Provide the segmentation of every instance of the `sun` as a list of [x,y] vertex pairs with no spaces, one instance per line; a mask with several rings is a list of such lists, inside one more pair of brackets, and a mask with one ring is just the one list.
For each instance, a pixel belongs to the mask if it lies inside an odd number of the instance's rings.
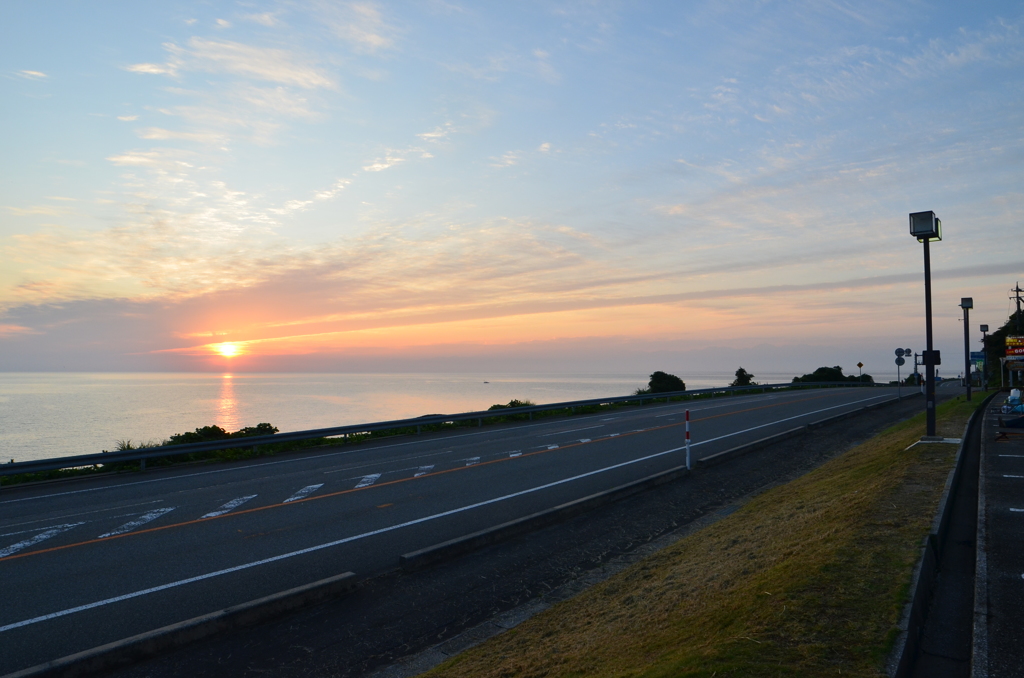
[[214,345],[214,349],[223,356],[229,358],[238,354],[240,350],[237,344],[229,342]]

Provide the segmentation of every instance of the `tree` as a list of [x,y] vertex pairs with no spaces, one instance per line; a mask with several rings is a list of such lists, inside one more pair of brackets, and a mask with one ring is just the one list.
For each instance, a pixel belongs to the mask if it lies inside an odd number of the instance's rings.
[[822,366],[816,369],[813,373],[793,378],[793,383],[835,382],[855,382],[874,383],[871,375],[865,374],[860,376],[848,375],[843,375],[841,366],[827,367]]
[[685,383],[677,376],[660,371],[656,371],[650,375],[650,380],[648,386],[648,392],[653,393],[662,393],[682,391],[686,390]]
[[755,375],[748,373],[744,368],[739,367],[735,373],[735,380],[729,385],[734,387],[749,386],[757,385],[757,382],[753,381]]

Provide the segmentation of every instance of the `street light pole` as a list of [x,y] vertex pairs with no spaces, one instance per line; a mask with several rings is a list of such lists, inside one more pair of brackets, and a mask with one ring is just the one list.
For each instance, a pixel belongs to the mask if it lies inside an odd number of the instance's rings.
[[969,331],[969,311],[973,306],[973,297],[961,298],[960,306],[963,310],[964,316],[964,346],[965,374],[966,400],[972,401],[971,385],[970,362]]
[[941,240],[941,222],[932,211],[910,213],[910,234],[923,243],[925,290],[926,336],[926,348],[923,359],[926,370],[925,378],[926,416],[926,437],[936,437],[935,387],[935,367],[942,363],[933,345],[930,259],[930,243],[932,239]]
[[983,334],[982,345],[983,357],[982,378],[984,390],[987,392],[987,335],[989,328],[988,324],[984,324],[979,327]]

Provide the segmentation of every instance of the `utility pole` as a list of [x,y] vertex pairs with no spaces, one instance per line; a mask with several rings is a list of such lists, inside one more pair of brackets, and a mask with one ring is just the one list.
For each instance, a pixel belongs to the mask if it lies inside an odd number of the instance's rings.
[[1016,301],[1016,306],[1015,325],[1017,334],[1020,335],[1021,331],[1021,307],[1022,299],[1021,294],[1022,290],[1018,281],[1015,288],[1010,291],[1014,293],[1010,298]]

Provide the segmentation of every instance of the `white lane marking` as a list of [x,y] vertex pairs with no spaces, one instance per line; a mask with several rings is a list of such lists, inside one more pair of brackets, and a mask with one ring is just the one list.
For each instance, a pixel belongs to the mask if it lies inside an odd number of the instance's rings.
[[377,473],[375,474],[370,474],[363,476],[357,484],[354,489],[358,489],[370,486],[372,485],[380,478],[381,474]]
[[598,425],[581,428],[544,434],[541,434],[537,437],[544,437],[554,435],[558,435],[585,430],[602,427],[605,426],[602,424]]
[[314,492],[324,485],[322,483],[305,486],[286,499],[282,503],[292,502],[306,497]]
[[426,465],[424,466],[420,466],[417,471],[414,475],[414,477],[419,477],[428,473],[434,468],[434,465]]
[[1010,508],[1009,510],[1012,512],[1024,512],[1024,508]]
[[604,418],[600,420],[602,421],[611,421],[619,418],[621,417],[608,417],[610,418]]
[[558,449],[559,446],[557,445],[548,445],[547,448],[549,450]]
[[513,451],[509,453],[509,458],[513,458],[521,456],[522,452],[517,450],[518,451]]
[[620,436],[622,434],[618,433],[610,433],[612,434],[608,434],[608,438]]
[[997,456],[1002,457],[1023,458],[1024,458],[1024,455],[1006,454],[1000,454]]
[[466,462],[465,466],[470,466],[475,465],[480,462],[480,458],[478,455],[477,457],[473,457],[465,459],[463,460]]
[[[150,505],[154,503],[162,503],[166,500],[159,499],[150,501],[131,504],[121,505],[70,514],[61,515],[56,517],[52,516],[45,519],[40,519],[7,524],[6,528],[28,525],[40,522],[46,522],[52,520],[63,520],[69,518],[85,515],[141,506]],[[111,517],[137,515],[137,513],[129,513]],[[34,531],[37,529],[49,529],[47,528],[35,528],[27,531]]]
[[672,412],[674,413],[669,413],[665,414],[655,415],[655,418],[657,418],[675,416],[682,414],[681,412]]
[[[422,444],[422,440],[374,446],[357,446],[351,449],[330,453],[322,453],[314,456],[273,461],[264,461],[254,464],[171,476],[84,489],[67,491],[0,501],[0,505],[75,494],[123,488],[137,485],[155,483],[233,471],[245,471],[250,469],[283,464],[317,461],[332,457],[353,454],[369,450],[374,451]],[[691,409],[691,413],[739,405],[762,396],[756,396],[741,396],[730,402],[721,405],[702,407],[698,409]],[[447,440],[475,436],[500,434],[511,429],[494,430],[451,435]],[[516,431],[544,426],[551,426],[551,422],[542,422],[534,424],[518,424]],[[890,393],[850,403],[854,404],[885,397]],[[580,421],[592,419],[600,415],[581,415]],[[822,397],[839,394],[826,393]],[[781,398],[787,396],[779,395],[772,398]],[[794,397],[803,393],[792,393]]]
[[1004,479],[1005,478],[1024,478],[1024,475],[1017,475],[1003,474]]
[[203,515],[202,518],[208,518],[220,516],[229,512],[248,501],[249,501],[259,495],[254,494],[236,498],[231,500],[224,504],[216,510]]
[[14,554],[24,549],[34,545],[67,531],[85,523],[70,524],[55,526],[28,539],[19,542],[0,550],[0,558],[6,557]]
[[132,531],[143,525],[156,519],[167,513],[173,511],[175,507],[165,507],[148,512],[133,520],[128,522],[109,532],[99,535],[98,539],[125,533]]
[[278,561],[284,560],[313,552],[438,519],[543,490],[604,472],[613,470],[675,452],[682,448],[676,448],[548,483],[509,494],[367,532],[268,558],[169,583],[44,615],[22,621],[0,626],[0,633],[86,610],[96,608],[153,593]]
[[[67,524],[56,524],[53,525],[22,530],[9,533],[0,534],[0,537],[6,537],[21,534],[34,533],[43,530],[48,530],[53,528],[62,527]],[[106,517],[106,519],[113,519],[136,516],[141,514],[141,512],[132,512],[134,513],[120,514]],[[76,523],[74,525],[82,525],[91,522],[97,522],[94,520],[89,520]],[[43,522],[41,521],[32,521],[35,522]]]
[[[298,556],[434,520],[546,489],[594,475],[684,450],[685,446],[670,449],[657,453],[513,493],[387,527],[268,558],[146,589],[9,624],[0,627],[0,633],[82,611],[99,607],[195,582]],[[730,436],[726,435],[714,440]]]
[[578,439],[579,444],[580,443],[586,443],[591,441],[592,440],[588,438]]

